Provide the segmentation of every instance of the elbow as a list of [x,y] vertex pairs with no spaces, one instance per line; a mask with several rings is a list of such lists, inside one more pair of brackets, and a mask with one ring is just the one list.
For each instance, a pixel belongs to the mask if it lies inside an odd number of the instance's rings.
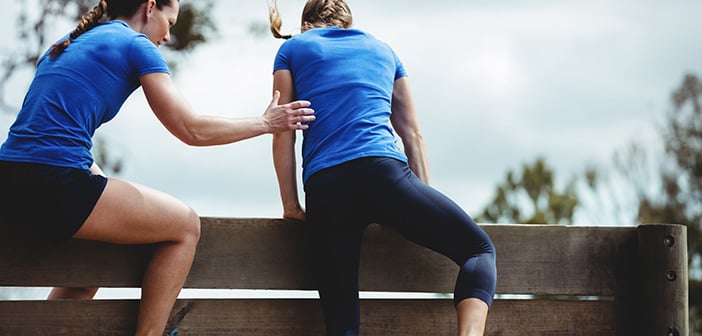
[[403,134],[399,134],[402,139],[404,143],[423,143],[424,141],[423,136],[419,130],[412,130],[407,132],[403,132]]
[[209,139],[196,127],[187,127],[177,138],[187,145],[197,147],[206,146],[210,145]]
[[409,132],[409,133],[401,135],[402,142],[405,149],[405,154],[409,155],[416,152],[425,152],[425,143],[422,134],[419,132]]

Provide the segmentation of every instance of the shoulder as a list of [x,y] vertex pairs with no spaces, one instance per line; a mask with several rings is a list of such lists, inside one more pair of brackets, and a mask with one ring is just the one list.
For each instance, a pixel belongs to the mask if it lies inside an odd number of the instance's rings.
[[99,24],[99,25],[85,33],[85,35],[92,34],[98,34],[102,37],[111,40],[113,42],[121,40],[128,40],[134,37],[142,34],[135,31],[126,23],[120,20],[112,20],[110,21],[103,22]]
[[104,22],[85,34],[92,33],[99,35],[99,38],[115,46],[127,46],[132,47],[135,45],[141,48],[152,49],[157,49],[155,45],[151,42],[145,34],[135,31],[123,21],[119,20],[113,20]]
[[386,42],[378,38],[374,35],[371,33],[366,31],[358,30],[358,34],[359,34],[364,37],[363,38],[371,43],[377,44],[379,46],[392,50],[392,47]]
[[310,30],[301,34],[295,35],[289,39],[285,40],[280,46],[278,50],[278,55],[288,55],[292,53],[297,53],[309,49],[311,45],[319,43],[318,39]]
[[169,72],[167,63],[155,44],[153,44],[145,34],[137,32],[130,28],[125,22],[118,20],[113,20],[102,24],[99,27],[104,30],[106,38],[105,42],[109,44],[114,53],[115,57],[119,57],[120,59],[136,69],[135,71],[138,75],[142,75],[153,72]]

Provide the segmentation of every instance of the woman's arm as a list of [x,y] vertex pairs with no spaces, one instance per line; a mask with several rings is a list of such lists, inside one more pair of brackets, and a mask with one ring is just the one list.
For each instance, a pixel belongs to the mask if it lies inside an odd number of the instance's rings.
[[188,145],[197,146],[205,146],[227,144],[268,133],[275,133],[306,128],[307,126],[299,123],[314,120],[313,111],[307,107],[311,103],[303,101],[298,101],[278,106],[279,94],[275,93],[271,102],[262,116],[237,119],[197,115],[176,88],[170,77],[167,73],[151,73],[140,77],[144,93],[151,108],[162,124],[176,137]]
[[419,124],[410,90],[409,81],[406,76],[396,80],[394,85],[391,109],[392,109],[391,120],[393,127],[401,139],[404,147],[405,153],[408,158],[410,169],[425,183],[429,184],[429,172],[428,163],[424,141],[419,129]]
[[[296,135],[294,130],[290,131],[274,134],[273,139],[273,157],[275,169],[278,181],[280,194],[283,207],[283,217],[301,220],[305,220],[305,213],[300,204],[298,194],[296,167],[295,148]],[[274,72],[274,91],[280,92],[280,102],[289,102],[295,98],[294,87],[290,71],[286,70],[279,70]]]

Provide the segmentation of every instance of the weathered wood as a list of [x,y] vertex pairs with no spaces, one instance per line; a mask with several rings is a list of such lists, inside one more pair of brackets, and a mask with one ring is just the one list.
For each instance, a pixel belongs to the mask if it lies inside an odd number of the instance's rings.
[[[311,336],[324,334],[321,309],[317,300],[226,299],[222,300],[178,300],[172,315],[169,330],[176,327],[181,335],[253,335],[280,336]],[[112,336],[130,335],[133,331],[138,301],[111,300],[107,301],[38,301],[0,302],[0,321],[14,321],[0,324],[0,335],[28,336],[70,335],[75,336],[107,335]],[[489,316],[486,335],[505,336],[538,335],[566,335],[597,336],[617,335],[617,320],[613,301],[555,301],[527,300],[497,300]],[[451,300],[380,300],[362,300],[362,334],[377,336],[406,335],[456,335],[455,310]]]
[[580,227],[549,225],[485,225],[484,227],[496,245],[498,276],[498,293],[515,294],[572,295],[616,296],[624,287],[629,285],[627,281],[635,271],[636,252],[637,240],[635,227]]
[[[687,258],[685,226],[677,225],[648,225],[636,227],[578,227],[518,225],[481,225],[491,237],[497,248],[498,293],[537,295],[537,300],[497,300],[488,320],[488,335],[687,335]],[[315,290],[309,260],[309,233],[303,223],[277,219],[202,218],[202,237],[186,288]],[[124,246],[77,240],[72,240],[60,248],[40,251],[22,242],[0,235],[0,286],[65,286],[138,287],[152,246]],[[321,335],[323,327],[318,301],[313,299],[225,299],[219,300],[189,299],[178,301],[172,315],[183,335]],[[457,267],[447,258],[409,242],[391,230],[374,225],[366,232],[361,261],[361,289],[367,291],[448,293],[453,291]],[[137,301],[0,301],[0,335],[129,335],[136,316]],[[362,329],[369,335],[455,335],[455,308],[449,299],[415,300],[396,299],[392,300],[362,300]],[[588,296],[587,300],[578,301],[576,296]]]
[[[635,271],[637,238],[636,228],[615,228],[515,225],[483,225],[497,247],[498,293],[513,294],[576,295],[614,296],[626,285],[623,281]],[[315,289],[307,259],[308,247],[306,228],[302,223],[273,219],[203,218],[202,236],[194,264],[186,284],[187,288],[296,289]],[[1,286],[71,286],[138,287],[150,250],[148,246],[123,246],[76,240],[71,241],[63,247],[27,258],[15,258],[13,252],[22,242],[7,241],[0,237],[0,248],[5,259],[0,280]],[[366,234],[362,254],[360,283],[363,291],[387,291],[452,292],[458,267],[443,256],[411,243],[392,231],[373,225]]]
[[669,225],[641,225],[638,230],[639,244],[640,286],[638,291],[640,303],[638,311],[641,317],[640,332],[649,332],[656,335],[685,335],[689,334],[688,321],[688,303],[687,236],[684,227]]

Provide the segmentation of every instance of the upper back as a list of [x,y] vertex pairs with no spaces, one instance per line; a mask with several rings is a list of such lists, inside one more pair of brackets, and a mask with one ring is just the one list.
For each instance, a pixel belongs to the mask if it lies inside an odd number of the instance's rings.
[[303,149],[303,181],[318,170],[363,156],[389,156],[404,160],[404,155],[398,147],[389,121],[394,84],[395,80],[406,75],[403,65],[389,46],[361,30],[328,27],[311,29],[286,41],[281,47],[276,58],[274,70],[291,70],[296,98],[310,101],[317,117],[304,132]]

